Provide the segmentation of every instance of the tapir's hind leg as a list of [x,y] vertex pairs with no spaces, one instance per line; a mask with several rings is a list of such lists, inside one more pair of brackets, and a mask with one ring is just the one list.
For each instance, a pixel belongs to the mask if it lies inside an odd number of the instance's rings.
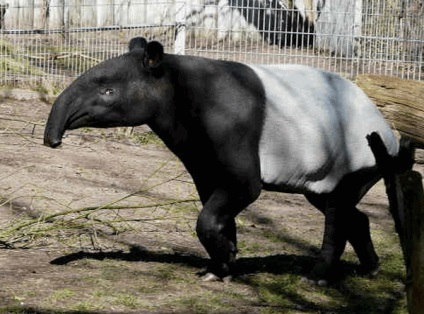
[[313,275],[319,279],[330,279],[334,276],[336,267],[345,248],[346,242],[349,241],[354,249],[364,270],[373,274],[377,272],[378,268],[378,257],[375,252],[370,233],[369,222],[368,217],[354,206],[335,199],[330,195],[306,195],[307,199],[325,215],[325,225],[324,234],[319,263],[315,267]]
[[369,273],[372,275],[376,275],[378,271],[379,267],[379,259],[375,251],[373,243],[371,238],[369,220],[367,216],[356,208],[352,208],[347,211],[346,227],[348,240],[350,242],[356,253],[360,262],[364,272]]
[[327,198],[319,195],[308,195],[307,199],[325,215],[325,225],[322,245],[321,248],[319,260],[314,269],[312,274],[315,279],[320,280],[326,280],[336,277],[336,269],[347,242],[347,234],[346,232],[343,211],[340,207],[338,207],[327,200]]

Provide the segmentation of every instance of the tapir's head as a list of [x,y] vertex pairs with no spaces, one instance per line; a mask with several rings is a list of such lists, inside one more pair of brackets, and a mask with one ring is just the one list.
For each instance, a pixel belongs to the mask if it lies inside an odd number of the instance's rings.
[[133,126],[147,123],[156,115],[158,106],[163,103],[168,91],[162,79],[161,61],[164,57],[163,46],[157,42],[147,42],[144,38],[138,37],[132,39],[129,44],[129,52],[118,57],[103,62],[95,66],[84,73],[59,95],[52,108],[46,125],[44,137],[44,144],[53,148],[59,146],[66,130],[84,127],[97,127],[102,128],[120,126]]

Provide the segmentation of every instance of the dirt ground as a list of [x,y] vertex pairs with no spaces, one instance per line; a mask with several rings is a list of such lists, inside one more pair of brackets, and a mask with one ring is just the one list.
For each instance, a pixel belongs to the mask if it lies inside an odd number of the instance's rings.
[[[42,100],[36,92],[14,91],[0,96],[0,216],[0,234],[23,219],[89,207],[114,207],[109,211],[91,210],[96,214],[84,216],[85,212],[66,218],[87,218],[82,228],[68,228],[66,220],[60,220],[64,227],[48,228],[38,235],[23,234],[0,238],[0,295],[0,313],[309,313],[404,313],[403,270],[399,246],[388,209],[383,182],[378,183],[363,200],[361,207],[370,217],[374,241],[382,261],[382,272],[376,280],[357,275],[357,261],[350,246],[343,258],[344,278],[341,283],[325,287],[314,286],[302,279],[312,269],[322,239],[323,217],[301,196],[266,192],[238,218],[240,276],[230,283],[202,283],[196,274],[207,264],[206,254],[195,236],[194,227],[199,204],[190,200],[197,197],[194,187],[179,161],[159,142],[142,128],[137,128],[134,135],[127,136],[120,130],[81,130],[69,132],[61,148],[53,150],[42,145],[43,126],[52,104]],[[424,174],[423,155],[418,154],[417,170]],[[116,222],[117,228],[99,224],[99,220]],[[16,236],[15,249],[4,243]],[[148,205],[161,203],[167,206]],[[55,226],[51,220],[47,226]]]

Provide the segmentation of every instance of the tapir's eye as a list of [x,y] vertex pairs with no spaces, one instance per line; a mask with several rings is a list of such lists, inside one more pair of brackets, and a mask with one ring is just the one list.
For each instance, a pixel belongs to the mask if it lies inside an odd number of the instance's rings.
[[110,96],[115,94],[115,90],[112,88],[105,88],[101,89],[100,93],[105,95]]
[[108,95],[113,95],[114,93],[114,89],[110,88],[108,88],[105,90],[105,94]]

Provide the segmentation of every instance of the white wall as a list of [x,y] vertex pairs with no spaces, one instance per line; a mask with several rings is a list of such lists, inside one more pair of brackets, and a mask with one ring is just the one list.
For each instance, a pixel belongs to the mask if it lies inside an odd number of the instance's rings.
[[[267,39],[264,29],[256,30],[268,23],[256,23],[252,20],[248,21],[235,6],[231,7],[229,3],[236,4],[241,7],[249,5],[256,6],[249,12],[250,16],[268,18],[274,13],[275,30],[279,30],[281,26],[281,10],[263,10],[266,0],[95,0],[0,0],[0,4],[5,3],[9,5],[5,15],[3,24],[5,30],[24,29],[77,29],[83,27],[131,26],[175,24],[177,18],[181,20],[181,15],[176,15],[176,9],[185,4],[186,26],[192,33],[187,35],[208,37],[212,34],[216,39],[221,40],[230,36],[232,40],[237,41],[246,31],[252,34],[260,34]],[[361,0],[297,0],[293,1],[279,0],[280,7],[290,7],[289,3],[298,9],[302,17],[308,17],[309,23],[314,23],[317,36],[315,46],[329,50],[334,53],[351,56],[355,54],[355,37],[360,35]]]

